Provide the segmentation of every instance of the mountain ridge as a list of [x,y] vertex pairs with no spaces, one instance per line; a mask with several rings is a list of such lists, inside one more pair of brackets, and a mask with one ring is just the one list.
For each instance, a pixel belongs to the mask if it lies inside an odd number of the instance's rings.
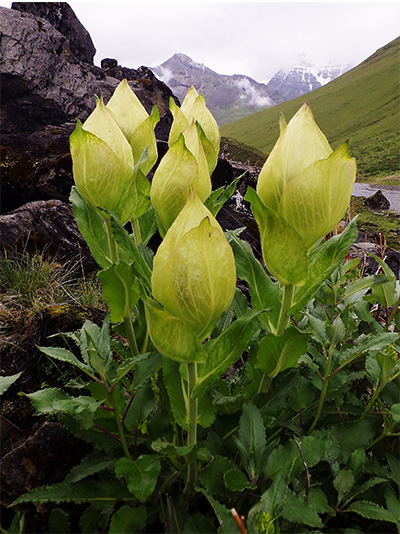
[[314,66],[309,63],[302,62],[287,69],[281,69],[267,84],[259,82],[249,76],[241,74],[226,75],[217,73],[202,63],[198,63],[185,54],[177,53],[159,66],[150,68],[157,77],[169,86],[177,98],[182,102],[188,89],[192,85],[205,96],[209,108],[220,125],[228,123],[306,93],[322,85],[331,79],[341,74],[346,67],[329,65],[321,66]]

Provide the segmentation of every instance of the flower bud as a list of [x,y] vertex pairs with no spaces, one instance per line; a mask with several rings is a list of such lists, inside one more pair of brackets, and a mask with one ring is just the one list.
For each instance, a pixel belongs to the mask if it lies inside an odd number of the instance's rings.
[[229,307],[234,295],[236,283],[236,272],[233,252],[219,224],[209,211],[202,203],[191,188],[186,204],[168,231],[154,258],[152,281],[153,295],[170,314],[183,320],[201,340],[209,336],[222,313]]
[[134,160],[138,162],[145,148],[148,147],[148,158],[139,166],[144,175],[147,175],[157,160],[157,147],[154,129],[159,119],[158,109],[156,105],[150,117],[147,112],[134,92],[130,87],[125,78],[117,87],[106,106],[112,113],[115,120],[121,129],[130,144],[132,148]]
[[171,98],[170,103],[170,109],[174,119],[170,132],[169,141],[170,146],[176,141],[180,134],[184,132],[190,125],[192,121],[199,123],[204,134],[202,141],[204,150],[206,154],[210,175],[215,168],[218,160],[220,145],[220,134],[218,125],[210,111],[208,109],[203,95],[199,94],[192,85],[188,91],[180,109]]
[[311,110],[305,103],[287,125],[282,116],[280,122],[280,136],[258,177],[257,191],[264,204],[277,212],[298,233],[306,248],[311,249],[319,239],[331,231],[344,215],[349,204],[354,182],[356,177],[356,166],[355,159],[350,157],[346,142],[333,152],[325,136],[315,122]]
[[196,126],[193,122],[169,149],[161,161],[154,174],[151,186],[150,195],[151,201],[157,214],[160,231],[164,236],[186,203],[190,187],[192,187],[200,200],[204,202],[211,192],[211,181],[203,148]]
[[[97,103],[96,107],[83,125],[78,121],[77,125],[70,138],[70,147],[73,164],[73,174],[75,183],[82,196],[95,207],[116,212],[124,225],[130,217],[130,209],[125,193],[131,187],[134,180],[134,160],[131,147],[112,115],[100,98]],[[125,197],[125,201],[121,201],[122,197]]]

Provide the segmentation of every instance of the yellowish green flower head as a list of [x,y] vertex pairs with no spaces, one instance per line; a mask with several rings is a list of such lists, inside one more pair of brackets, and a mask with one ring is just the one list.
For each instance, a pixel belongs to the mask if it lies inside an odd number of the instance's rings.
[[70,147],[73,165],[73,174],[76,187],[84,198],[95,207],[116,212],[124,223],[129,220],[132,211],[127,201],[121,202],[122,195],[131,187],[134,180],[134,160],[131,147],[124,134],[101,98],[97,101],[96,108],[82,125],[79,120],[70,138]]
[[158,225],[163,236],[186,204],[190,188],[194,190],[202,203],[211,194],[211,182],[206,159],[196,125],[192,122],[191,126],[186,129],[171,146],[161,161],[154,174],[151,186],[150,197],[158,218]]
[[191,85],[180,108],[176,105],[172,99],[170,101],[170,109],[174,119],[171,129],[169,139],[170,147],[186,129],[194,122],[199,124],[203,134],[201,138],[205,154],[208,162],[210,175],[214,170],[218,160],[220,145],[220,134],[218,125],[212,114],[208,109],[203,95],[199,94],[195,88]]
[[236,272],[233,252],[219,224],[191,188],[186,204],[168,231],[154,258],[152,281],[152,290],[154,296],[170,314],[183,320],[201,340],[209,336],[222,313],[230,306],[234,295],[236,283]]
[[159,120],[159,116],[157,107],[154,108],[153,113],[149,116],[144,107],[130,86],[125,78],[116,88],[106,107],[111,111],[115,120],[121,129],[130,144],[132,148],[134,160],[138,162],[145,148],[148,147],[148,158],[140,167],[144,175],[147,175],[157,160],[157,148],[154,128]]
[[347,143],[342,144],[336,151],[332,150],[325,136],[315,122],[309,105],[304,104],[287,125],[283,115],[280,120],[280,136],[258,177],[257,193],[266,206],[276,211],[298,234],[307,250],[311,249],[319,240],[333,229],[345,214],[348,207],[356,175],[356,162],[349,154]]

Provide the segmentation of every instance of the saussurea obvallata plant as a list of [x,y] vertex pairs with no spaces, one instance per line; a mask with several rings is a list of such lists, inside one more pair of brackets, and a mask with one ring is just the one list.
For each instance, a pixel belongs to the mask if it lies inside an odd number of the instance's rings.
[[[358,260],[344,261],[357,236],[356,221],[350,221],[342,233],[324,240],[346,214],[357,169],[345,143],[334,152],[305,104],[287,125],[282,117],[280,137],[259,175],[256,191],[250,187],[246,196],[258,224],[264,264],[256,259],[249,244],[240,238],[241,229],[224,232],[215,217],[235,189],[237,180],[225,189],[212,191],[210,176],[217,162],[220,140],[217,126],[202,97],[192,87],[180,108],[171,102],[173,119],[168,150],[155,172],[152,185],[146,176],[156,161],[154,128],[158,118],[157,110],[148,116],[127,83],[122,82],[106,106],[100,98],[92,115],[71,135],[74,180],[71,200],[78,225],[101,269],[98,275],[110,310],[101,327],[87,321],[79,332],[64,334],[65,347],[40,347],[49,357],[72,364],[83,374],[71,393],[52,387],[28,395],[39,414],[55,414],[70,431],[90,443],[94,450],[58,485],[35,489],[14,502],[88,503],[79,523],[83,532],[103,531],[102,520],[109,532],[242,532],[345,531],[350,516],[356,533],[378,522],[395,531],[400,517],[396,484],[399,411],[398,395],[399,375],[399,283],[394,273],[378,258],[385,274],[357,277]],[[387,310],[385,322],[372,313],[376,301]],[[157,230],[162,241],[155,253],[148,244]],[[127,347],[112,333],[126,336]]]

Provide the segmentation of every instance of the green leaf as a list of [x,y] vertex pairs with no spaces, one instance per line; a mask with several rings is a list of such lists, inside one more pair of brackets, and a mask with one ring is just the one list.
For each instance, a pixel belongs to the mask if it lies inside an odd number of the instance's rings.
[[158,371],[162,364],[163,357],[158,351],[154,351],[143,356],[146,356],[136,363],[136,367],[132,384],[132,389],[136,390],[141,387]]
[[73,467],[69,474],[68,474],[64,480],[65,482],[72,483],[78,482],[94,474],[113,468],[116,460],[115,458],[107,458],[104,453],[104,451],[96,451],[91,454],[83,458],[79,464]]
[[233,517],[231,511],[226,508],[225,506],[215,499],[214,500],[213,496],[206,491],[202,491],[203,495],[206,497],[213,509],[218,521],[220,525],[218,532],[222,534],[232,534],[237,532],[238,528],[236,522]]
[[19,377],[21,376],[22,372],[13,375],[5,376],[0,376],[0,395],[4,394],[11,385],[18,380]]
[[132,266],[122,261],[118,261],[106,269],[99,272],[98,275],[103,287],[103,295],[110,307],[111,317],[111,321],[115,323],[122,322],[124,318],[129,317],[130,312],[137,302],[139,298],[139,284],[135,276]]
[[260,236],[264,260],[268,269],[272,275],[285,285],[289,285],[300,286],[304,284],[307,278],[308,264],[307,251],[303,242],[299,235],[286,221],[279,213],[264,204],[254,189],[249,188],[245,197],[246,201],[250,202],[252,210],[260,230]]
[[225,472],[224,477],[224,482],[227,489],[231,491],[237,491],[241,492],[246,489],[254,487],[249,481],[245,474],[241,470],[237,468],[233,468]]
[[371,255],[379,264],[382,268],[386,276],[384,277],[376,277],[381,278],[388,280],[386,282],[372,289],[372,293],[381,305],[387,307],[393,306],[399,296],[399,292],[396,289],[396,276],[386,263],[382,259],[375,255],[371,254]]
[[135,508],[127,505],[124,505],[116,511],[112,516],[109,530],[109,534],[131,534],[134,532],[141,532],[145,528],[147,516],[146,508],[142,504]]
[[108,235],[105,220],[94,207],[89,204],[81,195],[74,185],[71,190],[70,198],[73,208],[73,213],[78,225],[79,230],[88,245],[91,252],[95,260],[102,268],[106,268],[112,263],[109,246]]
[[246,281],[249,288],[253,310],[258,311],[270,310],[260,315],[260,319],[271,331],[275,331],[279,316],[280,308],[280,301],[279,296],[280,292],[278,283],[274,283],[265,271],[261,264],[255,257],[250,246],[247,242],[240,239],[233,232],[229,231],[225,233],[233,249],[236,263],[237,275],[239,278]]
[[221,187],[211,193],[204,203],[206,207],[210,210],[213,216],[215,217],[223,206],[230,198],[233,194],[239,181],[245,174],[244,172],[242,175],[237,178],[226,187]]
[[309,255],[309,265],[307,281],[303,286],[296,288],[293,303],[289,312],[291,315],[303,308],[306,303],[310,300],[322,284],[343,261],[347,254],[351,245],[353,244],[357,237],[356,216],[341,234],[333,237],[316,247]]
[[229,366],[237,362],[243,353],[247,348],[252,337],[256,332],[259,327],[256,318],[259,314],[256,312],[252,312],[236,320],[227,327],[219,337],[208,341],[204,346],[207,356],[206,362],[198,364],[197,369],[197,373],[198,377],[192,395],[193,398],[198,397],[204,392],[208,385],[216,379],[220,378]]
[[157,230],[156,218],[154,209],[151,205],[150,207],[138,220],[139,224],[142,241],[145,246]]
[[206,490],[211,494],[219,495],[223,496],[226,492],[224,481],[224,475],[228,470],[237,469],[235,463],[230,459],[220,456],[216,456],[207,466],[200,470],[199,477],[199,481]]
[[146,287],[151,288],[151,270],[141,252],[134,242],[134,236],[129,234],[122,225],[116,214],[111,213],[111,224],[113,235],[119,246],[127,256],[129,258],[133,261],[132,268],[135,275],[144,283]]
[[184,429],[188,429],[187,400],[187,396],[185,392],[185,386],[179,370],[180,366],[178,362],[168,359],[164,359],[162,366],[165,386],[167,390],[168,395],[173,416],[177,424]]
[[48,414],[52,413],[56,410],[53,405],[59,400],[65,400],[70,399],[69,395],[61,389],[55,388],[46,388],[48,389],[39,390],[35,392],[30,394],[26,394],[27,397],[29,397],[35,409],[39,413]]
[[117,482],[108,480],[106,481],[85,481],[74,484],[64,482],[50,486],[44,486],[32,489],[30,492],[18,498],[12,503],[12,507],[19,504],[31,502],[36,503],[54,502],[55,503],[66,502],[77,503],[77,504],[89,502],[102,504],[107,503],[113,503],[119,500],[123,500],[127,502],[134,502],[135,498],[128,492],[124,486]]
[[70,351],[66,349],[59,347],[46,347],[38,346],[37,348],[46,355],[59,361],[65,362],[70,364],[74,366],[83,371],[90,376],[93,376],[93,372],[89,367],[78,360],[74,354]]
[[373,502],[365,501],[356,501],[351,504],[347,509],[348,512],[353,512],[358,514],[365,518],[370,519],[381,521],[385,521],[394,523],[398,523],[398,518],[394,517],[390,512],[381,506]]
[[129,491],[135,495],[140,501],[145,502],[154,491],[157,481],[158,476],[161,471],[161,466],[159,458],[153,455],[141,455],[135,462],[127,458],[121,458],[116,462],[115,471],[117,478],[125,478],[126,480]]
[[261,413],[253,403],[250,402],[244,405],[242,414],[240,418],[238,437],[234,436],[234,440],[244,463],[247,472],[251,481],[260,475],[265,464],[266,448],[266,433]]
[[344,495],[351,489],[355,482],[354,476],[351,470],[342,469],[338,474],[333,481],[333,484],[338,494],[337,501],[339,505],[342,500]]
[[370,354],[374,351],[381,351],[398,340],[398,334],[390,332],[381,332],[379,333],[372,333],[368,335],[363,334],[354,340],[350,348],[341,351],[340,356],[340,363],[342,366],[347,364],[359,356],[366,353]]
[[294,523],[298,523],[317,528],[324,527],[321,519],[314,508],[306,501],[302,495],[297,495],[289,490],[284,505],[280,508],[280,512],[285,519]]
[[148,381],[145,386],[137,390],[133,400],[125,417],[124,423],[127,428],[132,430],[142,425],[155,407],[156,400],[155,399],[151,384]]
[[279,337],[272,334],[267,334],[261,342],[258,353],[256,367],[261,369],[268,377],[272,379],[280,372],[297,365],[298,358],[307,352],[309,334],[300,333],[295,327],[290,327]]
[[400,403],[395,403],[397,404],[393,404],[390,409],[390,414],[393,420],[394,421],[398,423],[399,421],[400,423]]
[[48,528],[47,532],[54,534],[66,534],[70,532],[70,522],[69,515],[64,511],[59,508],[55,508],[50,512]]
[[207,355],[199,339],[196,335],[183,320],[170,314],[166,311],[156,306],[157,303],[148,301],[145,306],[146,310],[146,317],[150,336],[157,350],[166,357],[176,361],[185,363],[190,362],[205,362]]

